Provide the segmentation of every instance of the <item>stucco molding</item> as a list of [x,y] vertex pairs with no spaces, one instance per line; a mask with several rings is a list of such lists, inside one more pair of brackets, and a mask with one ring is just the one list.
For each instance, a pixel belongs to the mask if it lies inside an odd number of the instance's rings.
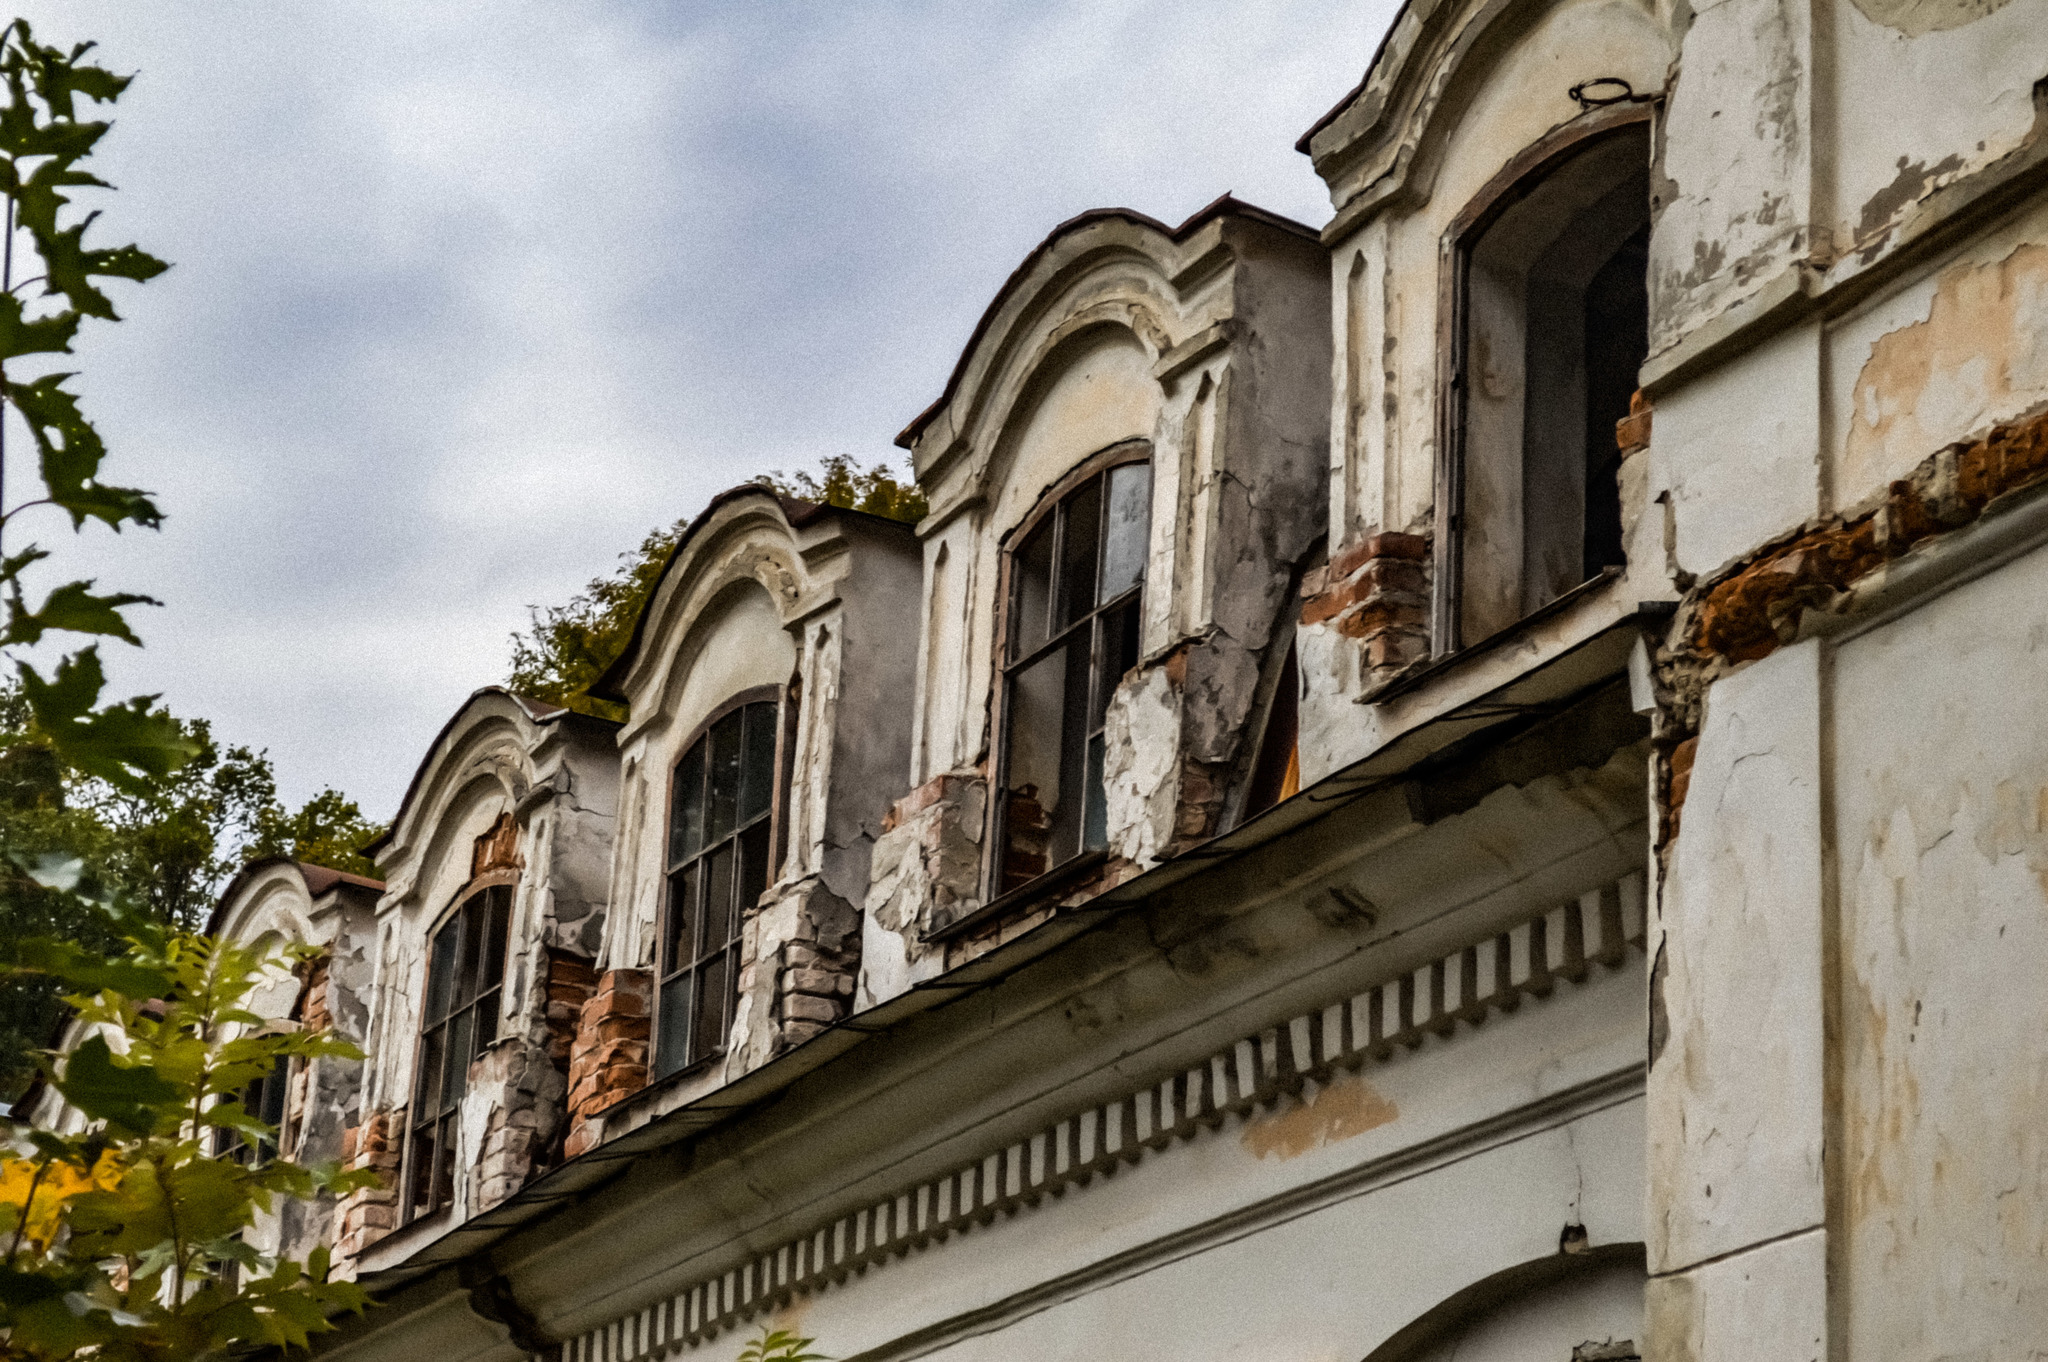
[[[1043,1207],[1150,1154],[1166,1156],[1207,1130],[1295,1098],[1311,1085],[1328,1085],[1340,1075],[1508,1013],[1642,961],[1646,938],[1644,877],[1633,873],[1349,996],[1242,1038],[1200,1063],[1083,1110],[936,1179],[912,1185],[562,1344],[559,1362],[629,1362],[672,1354],[911,1251],[929,1249],[1003,1216]],[[1410,1148],[1225,1219],[1231,1234],[1244,1233],[1243,1217],[1301,1214],[1303,1198],[1333,1200],[1474,1145],[1581,1108],[1595,1109],[1634,1097],[1641,1089],[1641,1069],[1632,1067]],[[1176,1238],[1141,1250],[1150,1256],[1186,1249]],[[1190,1233],[1216,1233],[1214,1222]],[[1091,1271],[1116,1271],[1114,1260]],[[919,1356],[925,1348],[890,1355]]]

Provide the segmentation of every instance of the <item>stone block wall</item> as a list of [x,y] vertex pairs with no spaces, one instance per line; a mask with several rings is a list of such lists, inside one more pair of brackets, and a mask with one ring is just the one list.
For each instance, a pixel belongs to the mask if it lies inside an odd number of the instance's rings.
[[567,1107],[569,1124],[563,1156],[572,1158],[594,1145],[603,1133],[598,1114],[647,1085],[653,984],[651,970],[618,968],[599,975],[592,996],[583,1004],[569,1062]]

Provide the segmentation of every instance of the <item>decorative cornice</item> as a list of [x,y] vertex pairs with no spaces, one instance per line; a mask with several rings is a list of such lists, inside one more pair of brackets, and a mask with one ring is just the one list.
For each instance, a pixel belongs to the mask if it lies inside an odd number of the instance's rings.
[[1584,983],[1598,965],[1617,970],[1645,949],[1644,878],[1636,872],[1323,1008],[1264,1029],[1194,1065],[1111,1101],[1088,1108],[938,1179],[922,1182],[813,1230],[671,1297],[567,1341],[547,1362],[637,1362],[705,1341],[805,1294],[824,1289],[889,1258],[938,1243],[1077,1186],[1255,1108],[1271,1106],[1313,1081],[1390,1058],[1398,1048],[1417,1049],[1430,1037],[1552,995],[1562,981]]

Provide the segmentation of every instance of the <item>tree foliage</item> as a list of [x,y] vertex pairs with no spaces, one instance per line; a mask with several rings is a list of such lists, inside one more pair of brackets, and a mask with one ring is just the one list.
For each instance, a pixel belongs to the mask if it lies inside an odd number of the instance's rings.
[[[27,21],[17,19],[0,32],[0,78],[7,100],[0,108],[0,194],[7,198],[7,248],[0,260],[0,399],[26,427],[36,451],[41,495],[0,511],[0,536],[32,508],[56,509],[79,531],[90,519],[118,532],[127,525],[155,529],[163,517],[148,493],[101,480],[106,447],[67,385],[73,374],[48,367],[56,356],[68,355],[85,319],[120,319],[100,280],[148,281],[169,267],[133,244],[102,249],[85,243],[97,212],[78,213],[72,197],[78,190],[111,188],[82,165],[111,125],[84,115],[87,108],[116,102],[132,80],[86,61],[93,43],[65,49],[37,42]],[[33,609],[24,588],[24,573],[50,554],[33,542],[0,556],[0,592],[8,609],[0,647],[14,663],[34,726],[68,765],[128,789],[173,772],[196,754],[193,742],[151,695],[102,706],[106,677],[95,644],[57,659],[47,678],[20,655],[54,633],[84,634],[140,644],[123,612],[154,600],[131,592],[96,592],[94,580],[76,580],[54,586]],[[17,237],[22,235],[40,268],[17,280],[12,258]]]
[[80,1135],[17,1126],[0,1150],[0,1329],[7,1358],[32,1362],[146,1362],[227,1357],[257,1346],[302,1347],[340,1310],[362,1308],[367,1298],[353,1283],[332,1280],[324,1247],[303,1263],[261,1255],[242,1234],[280,1199],[345,1193],[374,1179],[332,1164],[309,1168],[278,1158],[212,1158],[215,1132],[233,1132],[250,1145],[274,1149],[278,1133],[242,1107],[241,1094],[283,1060],[361,1056],[332,1034],[269,1024],[249,1009],[250,995],[311,952],[302,947],[271,955],[167,927],[86,886],[80,861],[50,857],[34,873],[47,890],[68,894],[127,932],[124,952],[112,959],[57,941],[41,942],[24,963],[70,985],[81,1039],[64,1054],[45,1054],[42,1069],[55,1090],[92,1124]]
[[[0,683],[0,845],[11,859],[0,863],[0,963],[8,959],[8,942],[48,935],[64,935],[106,951],[120,949],[120,939],[73,897],[45,889],[17,867],[64,853],[81,859],[90,888],[118,895],[157,923],[189,930],[201,929],[228,878],[254,858],[275,855],[371,876],[376,870],[358,851],[382,828],[364,817],[355,802],[329,788],[292,812],[278,800],[273,766],[265,752],[218,744],[205,720],[179,721],[179,731],[195,750],[191,760],[174,772],[119,786],[71,766],[36,729],[20,687]],[[59,987],[45,976],[0,977],[0,1098],[19,1091],[33,1073],[30,1052],[47,1041],[63,1010]]]
[[[687,518],[649,532],[636,549],[619,555],[620,565],[608,576],[593,579],[563,606],[529,607],[529,628],[512,635],[512,664],[506,685],[520,695],[605,718],[624,720],[624,707],[588,696],[587,691],[625,648],[669,558],[691,521]],[[900,479],[885,464],[863,469],[846,455],[828,457],[816,472],[769,473],[759,483],[783,496],[913,523],[927,513],[926,499],[912,480]]]
[[[36,1055],[38,1070],[86,1124],[65,1134],[9,1118],[0,1157],[0,1354],[24,1362],[168,1362],[302,1346],[338,1312],[366,1303],[359,1288],[330,1278],[324,1248],[304,1264],[260,1255],[242,1234],[280,1199],[344,1193],[374,1178],[254,1155],[243,1161],[210,1157],[215,1132],[234,1132],[253,1145],[277,1136],[241,1105],[240,1094],[282,1062],[358,1054],[333,1036],[265,1022],[247,1007],[252,992],[306,953],[266,956],[189,931],[228,863],[226,829],[309,846],[360,813],[337,796],[290,817],[278,808],[268,760],[241,747],[220,751],[205,724],[178,722],[149,696],[103,705],[106,678],[95,644],[35,667],[23,654],[61,633],[140,643],[123,612],[150,599],[79,580],[53,586],[31,607],[23,574],[51,555],[32,543],[0,555],[1,650],[17,676],[0,701],[0,979],[41,984],[0,993],[0,1005],[69,1006],[76,1014],[69,1049]],[[163,518],[148,493],[101,480],[107,450],[54,365],[87,319],[119,320],[100,280],[146,281],[167,267],[138,248],[86,245],[95,214],[74,212],[71,194],[107,185],[81,166],[110,126],[80,114],[118,99],[131,81],[86,61],[92,45],[49,47],[20,19],[0,30],[0,195],[7,199],[0,257],[0,468],[9,407],[33,441],[41,495],[0,511],[0,535],[31,508],[58,510],[72,525],[156,528]],[[40,269],[16,281],[14,251],[23,236]],[[0,1017],[23,1046],[22,1015]]]

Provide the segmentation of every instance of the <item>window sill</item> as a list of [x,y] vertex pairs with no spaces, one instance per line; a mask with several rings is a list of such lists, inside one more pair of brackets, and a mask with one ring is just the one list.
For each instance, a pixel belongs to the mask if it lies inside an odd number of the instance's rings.
[[1004,893],[958,919],[922,933],[920,941],[931,944],[942,943],[966,934],[1020,906],[1051,895],[1100,868],[1110,859],[1106,848],[1082,853],[1026,883]]

